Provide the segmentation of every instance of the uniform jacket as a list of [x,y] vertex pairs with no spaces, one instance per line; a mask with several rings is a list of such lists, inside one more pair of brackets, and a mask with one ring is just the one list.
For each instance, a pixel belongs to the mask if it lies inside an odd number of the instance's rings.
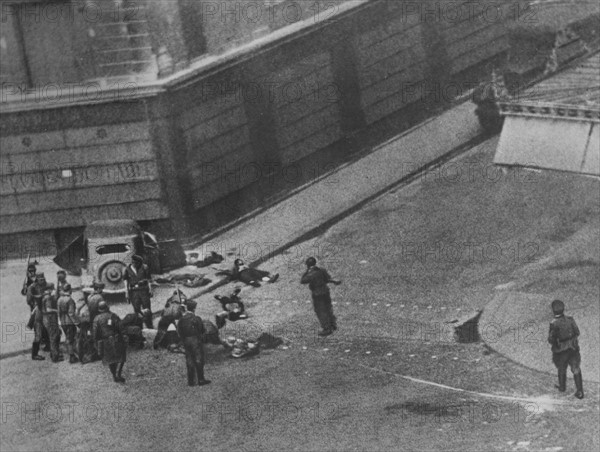
[[27,303],[36,307],[41,311],[42,305],[42,300],[46,286],[42,286],[36,282],[28,287],[26,297]]
[[92,337],[97,341],[103,340],[116,335],[122,335],[121,321],[118,315],[109,311],[110,312],[99,313],[95,318],[93,324]]
[[58,320],[58,315],[57,302],[56,297],[50,293],[45,293],[42,298],[42,304],[41,302],[42,311],[43,315],[48,316],[56,317]]
[[31,285],[32,285],[36,282],[35,271],[33,274],[28,272],[27,271],[26,281],[23,287],[22,292],[23,295],[27,295],[27,291]]
[[67,280],[66,279],[63,281],[57,280],[56,289],[57,296],[63,288],[64,286],[69,284]]
[[68,295],[62,295],[58,300],[57,305],[60,322],[62,326],[74,325],[78,325],[79,321],[78,317],[76,313],[76,304],[72,297]]
[[55,296],[51,292],[46,292],[43,296],[42,300],[41,309],[43,324],[48,329],[48,333],[52,334],[54,332],[58,332],[58,316],[57,301]]
[[205,334],[205,328],[202,319],[191,312],[185,312],[181,318],[178,323],[177,330],[178,334],[182,339],[189,338],[195,338],[199,340],[197,341],[202,341]]
[[98,314],[98,306],[101,301],[105,301],[102,295],[100,294],[94,293],[88,297],[87,306],[88,304],[89,313],[90,317],[90,321],[93,321]]
[[571,349],[579,352],[578,336],[581,334],[573,317],[572,317],[562,315],[554,318],[550,325],[548,338],[548,342],[552,345],[552,353],[559,353]]
[[128,281],[130,289],[133,290],[139,289],[144,290],[149,290],[149,287],[147,283],[149,283],[151,279],[149,268],[146,264],[142,264],[142,265],[137,271],[131,263],[126,269],[124,276],[124,279]]
[[331,277],[326,270],[316,267],[312,267],[302,276],[301,281],[302,284],[308,284],[311,291],[313,295],[324,295],[329,293],[329,289],[327,285],[331,281]]

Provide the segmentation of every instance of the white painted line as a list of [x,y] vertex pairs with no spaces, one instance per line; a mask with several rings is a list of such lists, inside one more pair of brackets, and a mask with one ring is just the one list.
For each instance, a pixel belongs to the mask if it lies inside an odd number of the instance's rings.
[[[359,366],[372,371],[377,371],[388,374],[414,382],[444,389],[482,397],[513,401],[519,401],[532,403],[549,408],[553,405],[568,405],[570,402],[556,400],[548,398],[548,396],[536,397],[518,397],[508,396],[490,393],[485,393],[467,390],[433,382],[421,379],[399,374],[374,367],[365,365],[355,360],[351,360]],[[343,358],[338,358],[341,360],[350,360]]]

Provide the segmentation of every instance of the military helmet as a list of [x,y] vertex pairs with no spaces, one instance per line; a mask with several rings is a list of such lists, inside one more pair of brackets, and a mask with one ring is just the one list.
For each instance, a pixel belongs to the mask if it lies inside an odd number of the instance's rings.
[[100,301],[98,305],[98,312],[107,312],[108,310],[108,306],[106,302],[107,301]]
[[551,305],[553,313],[556,315],[559,315],[563,313],[565,308],[564,303],[560,300],[554,300]]
[[132,261],[135,262],[139,263],[143,263],[143,259],[139,254],[138,256],[137,254],[132,256]]
[[193,300],[186,300],[185,304],[188,310],[195,310],[197,306],[197,302]]
[[309,267],[315,266],[317,262],[315,258],[313,257],[309,257],[305,262],[306,266]]
[[235,266],[239,266],[244,265],[244,261],[243,260],[238,258],[238,259],[235,260],[234,263]]

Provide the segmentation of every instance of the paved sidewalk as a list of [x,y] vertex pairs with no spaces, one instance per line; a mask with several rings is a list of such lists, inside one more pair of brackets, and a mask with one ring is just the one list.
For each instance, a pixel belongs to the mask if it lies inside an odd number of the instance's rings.
[[[552,319],[550,304],[553,298],[546,295],[525,293],[509,290],[499,292],[485,308],[479,323],[482,337],[491,348],[526,367],[555,375],[556,370],[552,362],[552,354],[547,340],[549,325]],[[579,305],[566,300],[566,315],[574,317],[581,332],[580,342],[582,361],[581,367],[584,381],[600,383],[600,362],[598,348],[600,341],[599,321],[600,317],[599,300],[590,299],[588,304]],[[573,387],[572,374],[568,370],[568,386],[570,392]]]
[[[473,103],[465,102],[425,122],[382,144],[362,159],[345,166],[254,217],[197,248],[198,252],[205,253],[214,250],[224,255],[239,256],[249,263],[256,265],[267,261],[276,254],[315,235],[361,207],[367,202],[395,186],[412,173],[459,148],[467,148],[480,136],[481,132]],[[308,256],[297,248],[294,252],[300,258]]]
[[[228,282],[228,278],[214,275],[218,270],[230,268],[234,257],[241,257],[249,264],[258,265],[267,261],[273,256],[319,232],[360,208],[365,203],[401,182],[408,176],[434,161],[469,145],[472,141],[477,140],[481,132],[472,103],[464,102],[380,145],[362,159],[346,165],[329,175],[313,183],[277,204],[193,250],[203,254],[215,249],[227,258],[223,264],[197,270],[193,267],[183,268],[173,273],[184,273],[195,270],[205,274],[212,281],[209,285],[194,289],[182,288],[188,297],[195,298],[212,291]],[[19,293],[23,269],[21,263],[9,262],[2,266],[3,294],[0,313],[3,327],[0,348],[0,359],[26,352],[31,346],[32,332],[25,329],[27,310],[23,298]],[[162,309],[165,301],[174,286],[161,286],[156,291],[151,305],[156,318]],[[41,262],[40,270],[45,271],[52,281],[58,268],[48,257]],[[112,304],[111,309],[122,316],[132,309],[125,303]],[[319,255],[319,250],[309,250],[305,253],[297,249],[296,256],[302,260],[309,254]],[[78,285],[77,278],[70,278],[71,284]]]

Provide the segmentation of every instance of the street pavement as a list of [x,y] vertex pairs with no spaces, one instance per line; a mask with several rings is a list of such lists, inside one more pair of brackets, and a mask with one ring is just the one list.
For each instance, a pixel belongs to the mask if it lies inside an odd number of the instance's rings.
[[[248,263],[267,269],[275,256],[284,250],[288,260],[302,261],[310,255],[324,257],[332,251],[316,246],[308,249],[305,240],[321,232],[403,181],[410,175],[430,162],[473,143],[480,133],[472,104],[468,102],[459,105],[379,146],[363,158],[344,166],[272,207],[188,252],[196,252],[203,256],[215,250],[227,258],[224,263],[200,269],[188,266],[172,273],[201,273],[211,280],[211,284],[195,289],[181,288],[189,297],[200,298],[226,284],[227,278],[215,275],[217,271],[230,268],[234,258],[241,257]],[[527,293],[518,289],[535,283],[537,273],[551,272],[561,265],[572,272],[579,268],[596,271],[600,254],[596,237],[598,226],[592,225],[551,252],[541,263],[528,265],[528,281],[518,277],[496,286],[497,292],[484,309],[480,322],[482,338],[490,347],[511,359],[528,367],[545,372],[554,372],[545,338],[548,323],[551,319],[548,306],[553,293]],[[2,341],[0,345],[0,358],[28,351],[33,333],[26,329],[27,308],[19,293],[24,264],[15,261],[3,264],[1,271],[3,290],[1,309],[2,325]],[[583,370],[587,380],[599,381],[600,362],[595,346],[599,339],[599,293],[593,290],[559,293],[567,303],[567,310],[576,317],[582,332]],[[158,314],[174,286],[163,285],[156,288],[152,304],[153,311]],[[198,307],[198,313],[210,319],[217,308],[211,297],[205,297]],[[43,258],[39,269],[52,277],[58,268],[47,258]],[[125,302],[113,304],[112,309],[121,316],[132,310]],[[523,254],[539,252],[539,243],[528,242],[529,248],[520,250]],[[553,178],[557,173],[547,172],[545,178],[552,182]],[[588,179],[587,184],[592,187],[598,182]],[[453,177],[451,172],[445,175],[446,179]],[[569,311],[570,300],[575,303]],[[77,277],[71,283],[78,285]]]
[[[290,197],[232,229],[188,252],[196,252],[203,256],[214,250],[228,258],[223,264],[198,269],[193,266],[180,269],[171,274],[194,273],[203,274],[212,281],[209,285],[194,289],[180,287],[188,297],[194,298],[216,289],[226,283],[227,278],[215,275],[218,271],[231,268],[234,257],[241,257],[249,264],[258,265],[312,233],[354,211],[363,203],[393,186],[418,169],[477,138],[480,131],[473,104],[465,102],[411,129],[379,146],[366,156],[311,184]],[[28,351],[34,334],[25,327],[28,317],[28,309],[20,292],[26,263],[19,261],[3,262],[0,272],[2,291],[0,314],[2,325],[2,340],[0,344],[0,358]],[[152,302],[153,313],[160,312],[166,300],[175,286],[169,285],[156,288]],[[41,256],[38,270],[45,272],[50,281],[54,281],[58,268],[52,261],[52,256]],[[132,310],[125,302],[112,303],[112,310],[121,316]],[[211,303],[199,306],[198,312],[210,318],[214,317],[215,305]],[[80,286],[79,278],[69,277],[74,286]],[[327,250],[313,250],[318,254]],[[81,293],[75,293],[76,300]]]
[[[598,387],[585,379],[586,398],[582,400],[554,391],[554,375],[536,371],[496,352],[495,330],[484,316],[479,324],[483,342],[457,344],[452,337],[455,321],[511,292],[525,293],[518,303],[540,296],[539,322],[547,321],[543,300],[561,297],[573,311],[597,299],[597,253],[588,241],[599,222],[598,181],[573,175],[515,170],[501,171],[491,163],[498,138],[489,139],[404,184],[376,179],[380,165],[414,163],[397,155],[405,150],[400,138],[378,148],[393,160],[362,166],[364,193],[357,186],[312,193],[317,204],[334,192],[363,202],[358,210],[331,202],[319,221],[347,216],[334,224],[310,223],[315,206],[294,211],[300,218],[283,231],[285,217],[266,212],[254,218],[255,229],[243,224],[209,244],[227,257],[226,263],[205,271],[222,294],[234,287],[214,276],[215,268],[229,267],[236,255],[281,275],[278,282],[241,291],[250,319],[227,325],[222,334],[254,339],[265,332],[280,340],[254,358],[231,360],[223,347],[207,346],[207,376],[213,384],[190,389],[186,386],[184,357],[161,350],[130,350],[124,372],[126,385],[113,384],[106,367],[98,363],[83,365],[32,361],[25,355],[2,360],[3,450],[163,450],[167,449],[260,450],[497,450],[524,451],[596,450],[598,446]],[[308,289],[298,282],[307,256],[314,255],[342,284],[331,289],[339,330],[328,338],[319,338]],[[210,318],[219,308],[211,293],[198,293],[199,315]],[[513,330],[521,325],[507,316],[514,305],[504,302],[493,322],[506,321]],[[551,359],[543,336],[536,345],[541,361]],[[278,254],[272,252],[287,240],[291,247]],[[584,355],[584,372],[590,373],[590,357]],[[299,241],[293,232],[297,225],[306,239]],[[383,196],[376,196],[381,187],[392,187]],[[22,298],[16,296],[15,306],[22,310]],[[344,177],[336,177],[332,185],[345,183]],[[305,188],[314,191],[325,179]],[[582,343],[588,341],[590,332],[584,329]],[[291,213],[295,196],[287,200]],[[157,310],[164,300],[154,299]],[[520,350],[530,346],[523,339]],[[196,251],[209,251],[206,244]]]

